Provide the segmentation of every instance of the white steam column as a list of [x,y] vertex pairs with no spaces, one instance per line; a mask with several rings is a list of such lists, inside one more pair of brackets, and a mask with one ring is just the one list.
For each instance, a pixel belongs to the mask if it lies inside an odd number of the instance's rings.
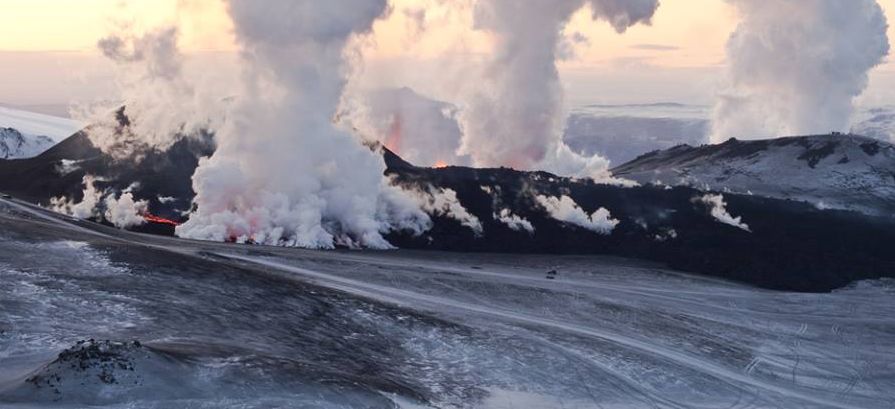
[[198,210],[177,232],[182,237],[213,240],[232,240],[317,248],[330,248],[337,244],[361,247],[386,248],[391,247],[381,234],[393,229],[425,229],[430,221],[416,204],[389,186],[383,175],[385,167],[382,157],[361,144],[354,136],[336,127],[333,122],[352,64],[352,38],[370,33],[373,23],[388,11],[387,0],[227,0],[241,52],[242,90],[225,123],[216,133],[217,150],[212,157],[202,161],[193,178]]
[[750,139],[847,131],[853,110],[853,100],[867,88],[869,70],[882,62],[889,51],[886,17],[876,0],[727,0],[740,14],[741,22],[730,38],[727,47],[727,80],[715,107],[712,142],[722,142],[730,138]]
[[459,154],[470,154],[476,166],[507,166],[519,169],[544,169],[567,175],[601,178],[607,175],[608,161],[600,157],[583,157],[571,151],[562,141],[563,115],[563,93],[556,64],[562,32],[572,15],[586,5],[591,6],[594,20],[607,20],[620,34],[636,23],[648,23],[658,7],[658,0],[479,0],[475,9],[475,27],[493,34],[496,41],[496,49],[482,80],[480,91],[467,98],[461,113],[461,122],[464,134]]

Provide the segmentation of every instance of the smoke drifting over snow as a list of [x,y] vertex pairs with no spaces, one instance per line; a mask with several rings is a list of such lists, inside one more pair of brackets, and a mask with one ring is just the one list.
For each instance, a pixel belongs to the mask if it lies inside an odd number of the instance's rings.
[[847,131],[853,108],[853,100],[867,87],[869,70],[881,63],[889,51],[886,17],[876,0],[726,0],[739,10],[742,20],[727,44],[728,68],[727,83],[715,108],[712,140],[720,143],[730,138],[762,138],[786,135],[828,133],[832,131]]
[[356,53],[352,46],[356,37],[370,32],[374,22],[388,11],[386,0],[275,0],[260,2],[249,0],[228,0],[227,4],[241,51],[242,89],[224,124],[216,130],[217,150],[213,156],[201,161],[193,179],[198,209],[176,232],[183,237],[217,240],[242,239],[267,244],[291,245],[314,248],[331,248],[338,244],[356,247],[391,248],[382,233],[398,229],[419,231],[428,225],[429,219],[412,200],[390,185],[383,175],[385,165],[381,156],[362,145],[358,139],[333,124]]
[[605,235],[610,235],[620,221],[611,218],[610,211],[601,207],[591,214],[587,214],[572,198],[567,196],[553,197],[538,195],[536,198],[539,204],[545,208],[551,217],[557,220],[584,228]]
[[149,203],[143,200],[135,201],[131,190],[137,186],[129,187],[120,195],[110,192],[99,190],[96,186],[97,179],[91,175],[85,175],[83,179],[84,188],[82,201],[78,202],[61,197],[53,198],[51,202],[51,209],[57,212],[69,215],[79,219],[87,219],[103,217],[107,221],[119,228],[128,228],[146,223],[143,216],[148,210]]
[[715,195],[707,194],[693,200],[704,204],[708,206],[711,214],[717,221],[743,230],[751,233],[751,231],[748,225],[742,222],[742,217],[733,217],[726,209],[727,204],[724,200],[723,195]]
[[561,50],[563,30],[573,14],[586,5],[590,6],[594,19],[608,21],[620,34],[636,23],[648,23],[658,6],[658,0],[480,0],[475,7],[475,28],[493,33],[497,43],[494,59],[490,62],[478,92],[470,96],[463,107],[461,122],[464,133],[460,153],[471,155],[476,166],[508,166],[520,169],[540,168],[568,175],[607,178],[608,161],[599,157],[587,158],[571,151],[562,141],[563,111],[563,93],[556,64],[557,59],[568,53]]

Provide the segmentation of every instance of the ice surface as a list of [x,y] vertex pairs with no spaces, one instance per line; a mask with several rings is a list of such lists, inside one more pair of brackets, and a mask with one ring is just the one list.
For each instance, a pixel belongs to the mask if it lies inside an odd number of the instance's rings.
[[[889,408],[895,404],[895,286],[891,281],[861,282],[830,294],[777,293],[680,273],[649,264],[602,257],[481,255],[419,252],[322,252],[180,241],[70,223],[32,208],[0,201],[0,406],[18,408],[72,407],[137,408],[189,407],[502,408],[780,407]],[[58,366],[59,354],[90,338],[141,344],[115,353],[134,373],[115,378],[139,382],[136,386],[99,382],[96,374]],[[56,392],[26,382],[36,374],[77,380]]]

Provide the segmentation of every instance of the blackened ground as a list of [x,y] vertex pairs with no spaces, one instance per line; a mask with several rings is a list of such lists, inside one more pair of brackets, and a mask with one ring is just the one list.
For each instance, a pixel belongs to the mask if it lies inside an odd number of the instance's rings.
[[771,291],[678,272],[650,263],[603,256],[507,255],[420,251],[315,251],[205,242],[138,234],[71,219],[17,201],[0,199],[0,407],[6,409],[309,408],[384,409],[407,408],[797,408],[893,408],[895,381],[895,280],[866,281],[830,294],[803,294]]
[[[148,200],[152,214],[175,220],[182,220],[181,212],[189,209],[194,195],[191,179],[201,157],[212,155],[214,148],[211,134],[181,139],[165,152],[151,150],[141,153],[141,159],[115,159],[93,146],[88,136],[89,128],[71,136],[37,157],[19,160],[0,160],[0,190],[35,203],[47,205],[53,197],[64,197],[78,201],[83,197],[83,177],[88,174],[97,178],[97,188],[121,191],[138,182],[140,186],[133,192],[138,199]],[[121,110],[119,118],[124,127],[129,123]],[[66,172],[63,166],[63,159],[70,164],[71,170]],[[163,200],[159,198],[173,198],[173,201]]]
[[[842,211],[820,210],[806,203],[742,195],[724,194],[730,214],[741,217],[752,229],[750,233],[716,221],[704,204],[693,201],[706,193],[689,187],[668,188],[653,186],[627,188],[559,177],[545,172],[522,172],[509,169],[480,169],[457,167],[434,169],[416,167],[385,149],[387,172],[403,185],[417,189],[448,188],[455,190],[463,206],[482,221],[485,233],[478,236],[455,220],[437,216],[432,230],[418,237],[403,233],[392,233],[387,239],[401,248],[478,252],[558,254],[606,254],[663,262],[676,269],[735,280],[770,289],[812,292],[824,292],[847,285],[855,280],[895,276],[895,252],[890,251],[890,243],[895,242],[895,221]],[[35,203],[47,204],[52,197],[64,196],[78,200],[82,197],[82,177],[87,174],[107,179],[98,186],[121,190],[138,181],[135,198],[149,200],[151,212],[160,216],[181,221],[181,211],[189,209],[194,195],[190,181],[200,157],[212,154],[211,136],[183,139],[166,152],[150,152],[139,162],[114,160],[92,146],[85,132],[78,133],[33,160],[0,161],[0,190]],[[536,202],[536,195],[570,196],[589,213],[604,206],[620,223],[611,235],[605,236],[555,220]],[[492,216],[505,208],[532,222],[536,232],[514,231]],[[166,235],[173,234],[173,226],[149,224],[139,227],[140,231]],[[63,159],[77,161],[75,170],[63,175],[59,169]],[[159,197],[173,197],[173,202],[162,203]],[[765,143],[795,143],[789,140]]]
[[[439,217],[432,231],[421,237],[398,234],[388,238],[399,247],[463,251],[574,254],[609,254],[663,262],[674,268],[743,282],[771,289],[813,292],[822,292],[841,287],[855,280],[895,276],[895,256],[887,244],[895,238],[895,223],[889,219],[871,217],[850,212],[822,210],[804,203],[743,195],[724,194],[729,213],[742,217],[752,230],[748,232],[719,222],[711,217],[706,206],[693,200],[706,193],[686,187],[667,188],[654,186],[626,188],[572,180],[545,173],[520,172],[509,169],[474,169],[457,167],[440,169],[417,168],[387,154],[390,172],[402,183],[421,188],[429,185],[453,189],[464,206],[483,221],[485,233],[480,238],[454,220]],[[535,194],[568,195],[589,212],[605,206],[621,222],[611,235],[605,236],[578,227],[556,222],[534,201]],[[513,230],[490,216],[504,207],[529,220],[537,229],[535,234]],[[480,186],[488,186],[496,195],[487,194]],[[677,238],[666,237],[673,229]]]

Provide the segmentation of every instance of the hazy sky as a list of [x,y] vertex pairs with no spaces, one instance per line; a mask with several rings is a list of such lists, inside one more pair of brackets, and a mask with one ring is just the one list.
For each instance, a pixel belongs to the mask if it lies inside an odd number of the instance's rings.
[[[219,0],[8,0],[0,0],[0,102],[15,104],[62,104],[70,100],[102,96],[109,88],[110,66],[98,56],[95,47],[97,40],[126,22],[139,30],[177,21],[181,29],[181,46],[190,54],[215,61],[234,49],[228,18]],[[645,102],[671,99],[707,103],[720,66],[724,63],[724,44],[738,21],[733,9],[724,0],[663,0],[652,26],[638,26],[619,36],[604,22],[592,21],[587,10],[580,10],[565,32],[582,34],[588,41],[575,46],[575,56],[560,64],[571,102]],[[446,56],[466,56],[469,60],[489,52],[491,45],[489,36],[471,30],[471,9],[446,6],[446,0],[393,0],[394,9],[389,18],[377,24],[366,53],[368,72],[366,82],[425,87],[431,82],[424,73],[429,68],[445,69],[439,58]],[[868,98],[888,99],[884,87],[895,74],[895,66],[890,62],[875,70]],[[890,19],[895,19],[895,0],[880,0]],[[425,9],[424,28],[410,17]],[[442,96],[437,86],[426,93]],[[453,0],[456,4],[473,0]]]

